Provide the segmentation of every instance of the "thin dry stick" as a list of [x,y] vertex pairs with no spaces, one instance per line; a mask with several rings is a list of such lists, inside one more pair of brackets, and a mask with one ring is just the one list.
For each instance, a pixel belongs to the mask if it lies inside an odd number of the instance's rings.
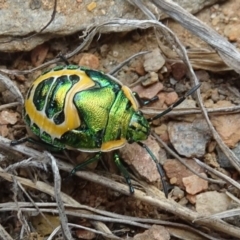
[[[135,189],[135,194],[132,196],[137,199],[143,201],[172,213],[177,216],[181,218],[191,222],[200,217],[199,214],[188,209],[175,202],[170,199],[166,199],[163,195],[158,189],[154,188],[149,185],[148,190],[149,193],[153,192],[150,196],[143,192]],[[128,186],[113,181],[107,178],[91,173],[82,171],[75,174],[87,180],[100,184],[101,184],[107,187],[118,191],[126,195],[130,195],[129,191]],[[222,221],[209,221],[205,219],[198,222],[200,225],[209,227],[218,231],[223,232],[230,235],[235,237],[238,236],[240,229],[232,226]],[[27,179],[16,177],[18,181],[27,186],[32,187],[52,195],[53,191],[49,187],[48,185],[39,181],[35,183]],[[58,161],[59,168],[65,171],[69,172],[72,170],[72,166],[62,161]],[[62,197],[63,201],[68,202],[72,202],[76,206],[80,204],[71,199],[65,194],[62,193]],[[12,181],[11,174],[0,172],[0,176],[8,181]]]
[[[171,227],[180,228],[190,231],[197,236],[200,235],[208,239],[214,240],[218,240],[217,239],[199,230],[184,224],[175,223],[164,221],[153,219],[135,218],[117,214],[119,218],[112,218],[98,215],[90,214],[79,212],[79,210],[66,210],[66,215],[71,216],[92,220],[91,222],[95,220],[98,222],[101,221],[113,223],[123,224],[127,224],[131,226],[140,227],[146,229],[148,229],[152,226],[148,224],[156,224],[163,225],[167,227]],[[45,208],[41,208],[41,212],[45,213],[58,214],[58,211],[54,208],[55,209]],[[21,207],[22,212],[35,212],[35,209],[31,208]],[[11,208],[4,208],[4,209],[0,211],[9,211],[14,210],[14,208],[10,209]],[[72,208],[71,205],[70,208]]]
[[[112,234],[103,232],[102,231],[98,231],[94,229],[86,227],[81,225],[73,224],[69,223],[68,226],[70,226],[76,228],[84,229],[91,232],[98,234],[111,239],[121,240],[123,238],[120,238]],[[59,229],[59,226],[49,237],[47,240],[52,240],[55,234],[55,231],[56,233]]]
[[10,78],[0,73],[0,81],[5,87],[7,89],[11,92],[13,97],[13,101],[16,101],[20,103],[21,104],[23,104],[24,100],[23,101],[23,97],[17,86],[16,86]]
[[0,106],[0,111],[4,109],[15,107],[21,104],[22,103],[17,102],[13,102],[13,103],[4,104]]
[[188,12],[180,6],[173,1],[165,0],[151,0],[158,8],[163,10],[167,14],[178,22],[184,27],[214,48],[219,54],[227,65],[228,65],[237,72],[240,73],[240,53],[234,45],[230,43],[222,36],[210,27]]
[[29,234],[30,232],[29,224],[28,223],[26,219],[26,217],[22,212],[18,205],[18,198],[17,200],[18,194],[18,182],[15,177],[16,176],[12,176],[13,186],[12,184],[13,199],[15,203],[17,210],[17,217],[19,221],[21,224],[20,239],[21,239],[24,233]]
[[[206,108],[207,113],[211,116],[214,115],[222,115],[228,113],[239,113],[240,111],[240,105],[238,106],[233,106],[217,108]],[[166,115],[169,116],[178,116],[194,114],[200,114],[203,112],[199,109],[194,109],[188,108],[190,109],[181,108],[178,108],[174,109]],[[166,109],[157,109],[149,107],[150,108],[142,108],[141,110],[144,114],[149,115],[155,115],[159,114],[165,110]]]
[[[135,190],[133,197],[142,201],[166,210],[184,219],[189,221],[193,221],[201,215],[188,209],[178,204],[170,199],[164,198],[163,193],[157,189],[150,186],[148,188],[149,192],[153,188],[153,193],[150,197],[141,191]],[[124,184],[117,183],[107,178],[99,176],[93,173],[90,174],[85,172],[77,172],[76,175],[83,177],[83,178],[96,183],[99,183],[105,186],[118,191],[126,195],[129,195],[129,191],[128,187]],[[222,232],[224,232],[232,236],[238,235],[240,230],[239,229],[221,221],[213,221],[215,222],[210,221],[204,222],[207,220],[203,220],[205,221],[197,222],[200,224]],[[60,166],[59,166],[62,170],[67,171],[71,171],[72,168],[73,167],[61,161],[59,161]]]
[[[26,147],[23,145],[19,145],[15,147],[21,152],[29,156],[33,156],[38,159],[43,159],[43,154],[33,149]],[[55,197],[55,195],[53,191],[51,191],[51,187],[46,184],[39,181],[37,185],[35,186],[34,184],[30,184],[30,187],[33,187],[39,189],[39,190],[47,193],[53,197]],[[70,203],[71,203],[71,206],[81,206],[80,204],[68,196],[68,195],[61,193],[62,200],[65,202]],[[99,223],[94,222],[95,226],[100,230],[105,232],[111,234],[111,232],[107,227],[106,225],[100,222],[97,222]],[[10,141],[0,136],[0,146],[5,149],[11,149],[11,147],[9,145]],[[26,166],[26,162],[24,160],[24,166]],[[35,166],[39,167],[39,165],[37,163]],[[45,163],[47,159],[48,161],[48,158],[46,158]],[[21,166],[21,163],[18,165]],[[40,168],[42,168],[41,166],[40,164]]]
[[13,240],[13,239],[6,231],[0,223],[0,239],[7,240]]
[[47,153],[47,155],[51,160],[52,171],[54,176],[54,186],[55,200],[56,200],[60,218],[62,231],[64,236],[67,240],[73,240],[71,232],[68,226],[68,220],[65,211],[63,202],[61,198],[61,178],[59,172],[59,170],[57,166],[55,158],[49,153]]
[[218,177],[222,179],[230,184],[234,186],[239,190],[240,190],[240,184],[236,181],[224,174],[212,168],[206,164],[195,158],[193,158],[197,164],[206,169],[210,172],[217,176]]
[[[115,219],[117,224],[118,223],[122,223],[122,221],[129,221],[126,223],[133,226],[132,222],[134,222],[134,226],[142,227],[147,228],[147,224],[146,226],[140,225],[137,223],[160,224],[160,225],[176,227],[191,231],[211,239],[211,236],[208,235],[200,231],[185,224],[180,224],[178,223],[161,220],[155,219],[150,219],[134,217],[118,214],[99,209],[93,208],[89,206],[85,205],[81,205],[80,207],[74,207],[68,204],[63,205],[65,206],[68,215],[73,216],[83,217],[82,213],[83,211],[81,210],[87,210],[85,214],[85,216],[86,214],[88,219],[95,219],[95,215],[91,214],[87,214],[87,212],[95,213],[102,216],[108,217],[107,220],[110,219]],[[56,203],[34,203],[39,207],[42,213],[43,212],[57,213],[56,207]],[[25,202],[18,202],[18,204],[22,211],[30,212],[35,211],[34,207],[31,203]],[[0,212],[5,211],[9,211],[17,209],[15,203],[4,203],[0,204]],[[53,207],[52,209],[49,207]],[[43,208],[46,207],[48,208]]]
[[[163,0],[160,2],[156,0],[152,0],[157,6],[165,11],[172,17],[181,23],[185,27],[204,40],[213,46],[216,47],[226,63],[230,65],[236,71],[240,73],[240,55],[236,48],[231,44],[227,42],[224,38],[209,27],[204,24],[199,20],[190,14],[185,10],[178,5],[172,2]],[[240,161],[236,156],[226,145],[222,140],[217,132],[213,126],[208,116],[202,101],[199,90],[197,90],[196,94],[198,101],[200,107],[214,138],[223,152],[228,157],[231,164],[235,167],[238,172],[240,172]],[[190,63],[185,49],[176,37],[172,34],[171,35],[176,42],[179,49],[178,53],[179,55],[187,66],[189,71],[189,76],[196,86],[199,83]],[[171,31],[169,31],[165,33],[171,33]],[[217,47],[220,43],[221,47]],[[217,41],[218,45],[215,45]],[[238,65],[234,64],[238,62]],[[198,29],[198,31],[195,30]]]
[[[40,210],[37,205],[36,205],[34,201],[31,197],[23,187],[21,183],[17,181],[17,183],[19,187],[26,196],[30,201],[37,211],[37,212],[41,214],[41,215],[49,225],[49,226],[53,227],[51,223]],[[18,201],[17,203],[17,207],[20,208]]]

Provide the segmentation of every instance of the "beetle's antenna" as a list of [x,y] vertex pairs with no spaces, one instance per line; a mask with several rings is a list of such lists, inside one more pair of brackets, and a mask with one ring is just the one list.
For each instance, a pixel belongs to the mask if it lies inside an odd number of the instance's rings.
[[165,115],[171,111],[177,106],[183,102],[187,97],[195,92],[201,85],[201,83],[199,83],[199,84],[190,89],[187,93],[174,103],[168,108],[159,114],[158,114],[155,116],[146,120],[148,120],[148,122],[151,122]]

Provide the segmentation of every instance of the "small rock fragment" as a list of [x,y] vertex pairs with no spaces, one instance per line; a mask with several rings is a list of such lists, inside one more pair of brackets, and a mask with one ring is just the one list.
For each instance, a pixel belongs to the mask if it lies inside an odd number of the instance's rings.
[[188,89],[186,85],[181,83],[182,82],[177,82],[175,86],[175,91],[178,93],[182,93],[187,91]]
[[[204,70],[199,70],[195,71],[195,73],[197,77],[199,80],[199,81],[204,82],[202,84],[209,80],[210,77],[208,72]],[[202,90],[202,85],[201,87],[201,92]]]
[[[157,94],[157,95],[159,99],[159,100],[151,104],[151,107],[158,108],[166,108],[176,101],[178,98],[178,96],[176,92],[171,92],[167,93],[165,92],[161,92]],[[195,101],[194,107],[196,106],[196,102]]]
[[229,197],[224,193],[220,193],[215,191],[211,191],[207,192],[201,193],[196,196],[196,211],[201,214],[208,215],[221,212],[227,210],[229,205],[231,201]]
[[91,2],[91,3],[87,5],[87,10],[91,12],[92,11],[97,7],[97,6],[96,2]]
[[172,177],[169,181],[171,185],[176,185],[178,180],[177,177]]
[[[217,157],[218,155],[217,160],[219,165],[223,168],[233,168],[233,166],[229,160],[219,147],[219,146],[216,147],[217,153]],[[240,143],[239,143],[232,149],[231,149],[238,159],[240,159]]]
[[154,72],[150,72],[149,75],[150,73],[150,78],[148,78],[144,81],[142,83],[143,86],[148,86],[154,83],[158,82],[158,74]]
[[232,101],[224,100],[219,100],[219,101],[215,103],[213,107],[215,108],[228,107],[233,106],[235,105],[230,102]]
[[227,146],[233,148],[240,140],[240,127],[239,129],[240,123],[240,114],[229,114],[225,115],[217,116],[213,116],[212,115],[211,120],[214,126],[224,142]]
[[163,88],[163,84],[159,82],[155,82],[157,83],[151,85],[147,87],[146,88],[141,85],[139,85],[135,86],[132,90],[138,93],[141,98],[145,98],[150,99],[157,95],[159,91],[161,91]]
[[[174,183],[178,186],[181,188],[185,188],[184,187],[182,180],[185,176],[186,177],[193,175],[193,173],[189,170],[182,164],[178,161],[173,159],[169,159],[164,163],[163,167],[165,171],[167,176],[170,180],[171,184],[174,184]],[[185,163],[194,170],[198,173],[200,173],[204,172],[203,168],[200,167],[195,161],[187,159],[184,159]]]
[[191,99],[187,99],[183,101],[180,105],[179,105],[175,107],[180,109],[181,108],[195,108],[196,106],[196,101],[195,101]]
[[205,93],[209,91],[210,88],[211,90],[211,83],[209,82],[203,82],[201,85],[200,90],[201,88],[201,93]]
[[[192,176],[187,176],[189,177],[182,178],[182,180],[187,192],[188,193],[192,195],[196,195],[195,194],[203,191],[207,189],[208,187],[208,182],[205,180],[201,178],[196,175],[190,175]],[[201,175],[207,177],[205,173],[201,173]]]
[[187,198],[185,197],[184,196],[181,200],[180,198],[180,201],[177,203],[183,206],[186,206],[188,202]]
[[133,239],[136,240],[144,240],[148,239],[155,240],[170,240],[170,235],[166,228],[159,225],[153,225],[153,226],[144,232],[145,233],[136,234]]
[[208,99],[204,101],[204,106],[207,108],[213,108],[214,107],[214,103],[212,99]]
[[100,48],[100,53],[102,57],[106,57],[110,49],[109,45],[107,44],[103,44]]
[[81,58],[79,62],[80,67],[81,66],[85,66],[88,67],[92,69],[98,69],[99,67],[99,60],[94,54],[88,53],[84,53]]
[[175,186],[174,187],[171,193],[172,193],[172,198],[176,200],[177,199],[182,199],[184,196],[184,191],[179,188],[180,187]]
[[238,23],[234,23],[232,24],[228,24],[226,25],[224,30],[224,34],[228,39],[229,41],[234,42],[238,40],[239,40],[240,31],[239,29],[239,25]]
[[208,165],[215,168],[218,168],[219,166],[215,153],[214,152],[212,153],[206,153],[204,157],[204,162]]
[[33,49],[31,53],[31,60],[32,64],[36,67],[42,64],[44,61],[47,55],[49,48],[46,44],[42,44],[38,46]]
[[7,125],[0,125],[0,136],[5,137],[7,137],[9,132]]
[[218,89],[216,88],[212,90],[212,94],[211,97],[214,102],[217,102],[219,100],[219,96]]
[[[132,144],[127,144],[124,148],[120,149],[120,154],[121,152],[122,157],[127,164],[131,166],[144,178],[148,181],[150,182],[154,182],[161,179],[160,178],[160,177],[155,164],[151,157],[144,148],[134,143]],[[144,143],[146,144],[157,158],[159,158],[159,152],[160,148],[158,144],[153,138],[149,137]]]
[[76,231],[76,235],[78,239],[82,239],[89,240],[94,239],[96,238],[96,234],[93,232],[83,229],[77,229]]
[[0,124],[12,124],[12,125],[16,124],[16,122],[20,119],[20,115],[17,112],[13,113],[15,112],[10,112],[6,110],[2,110],[4,111],[0,112]]
[[205,153],[206,146],[208,142],[211,137],[209,134],[209,130],[206,122],[202,119],[197,119],[192,122],[193,123],[181,122],[170,122],[168,125],[168,129],[170,141],[173,145],[175,149],[179,154],[187,157],[191,157],[195,156],[198,157],[202,157]]
[[112,56],[116,58],[119,56],[119,52],[115,50],[112,52]]
[[154,128],[156,134],[159,135],[160,135],[166,132],[167,130],[167,125],[165,124],[160,124],[162,125],[155,127],[157,128]]
[[174,79],[179,80],[180,80],[186,75],[187,69],[185,64],[180,62],[178,62],[174,63],[171,67],[172,71],[172,76],[173,74]]
[[208,145],[208,151],[207,152],[211,153],[215,151],[217,144],[215,141],[211,141]]
[[178,100],[178,96],[176,92],[171,92],[166,94],[165,102],[169,107],[171,105]]
[[139,60],[140,61],[135,61],[133,65],[132,63],[132,66],[131,66],[136,73],[141,76],[144,76],[146,73],[143,66],[143,62]]
[[157,72],[162,68],[165,63],[165,60],[160,51],[158,47],[151,52],[144,55],[144,61],[143,65],[146,72]]
[[26,81],[26,77],[23,75],[17,75],[16,78],[17,81],[22,82]]
[[187,194],[186,197],[191,204],[195,204],[196,202],[196,195]]

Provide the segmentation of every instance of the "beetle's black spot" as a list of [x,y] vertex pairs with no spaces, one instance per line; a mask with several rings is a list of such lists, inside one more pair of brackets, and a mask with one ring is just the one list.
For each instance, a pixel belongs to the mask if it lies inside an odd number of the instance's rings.
[[42,140],[47,143],[50,144],[52,144],[52,139],[51,135],[47,133],[44,131],[43,131],[40,137],[41,139]]
[[136,130],[136,127],[132,125],[129,126],[129,127],[134,130]]
[[33,124],[30,128],[35,135],[40,136],[40,129],[34,122]]
[[114,84],[113,87],[113,91],[114,93],[118,93],[121,89],[121,86],[117,84]]
[[[64,106],[65,98],[67,91],[71,88],[72,84],[69,81],[69,79],[67,75],[63,75],[59,77],[58,77],[54,83],[54,84],[51,85],[51,89],[49,89],[49,90],[46,108],[45,109],[45,113],[48,118],[52,118],[57,114],[63,110]],[[61,95],[58,94],[60,91]]]
[[52,145],[55,147],[59,148],[60,149],[64,149],[65,147],[65,146],[60,140],[55,138],[53,141]]
[[43,71],[41,75],[41,76],[46,74],[50,72],[51,71],[53,70],[51,69],[46,69],[48,70]]
[[118,131],[116,138],[116,140],[120,140],[121,138],[121,128],[119,128]]
[[62,111],[58,113],[54,116],[53,120],[56,125],[58,125],[62,124],[65,120],[65,115],[63,111]]
[[102,144],[102,140],[105,132],[105,129],[102,129],[98,131],[95,136],[95,142],[97,147],[100,148]]
[[[30,126],[31,122],[31,121],[28,114],[26,116],[25,114],[25,110],[24,108],[23,113],[24,119],[27,125]],[[24,117],[24,115],[25,115],[25,116]]]
[[51,70],[55,71],[59,71],[64,69],[66,67],[61,65],[59,66],[57,66]]
[[86,74],[86,75],[90,77],[92,80],[100,85],[100,87],[112,86],[112,88],[118,88],[120,91],[121,87],[120,85],[119,85],[112,79],[107,75],[102,73],[103,72],[92,70],[86,69],[84,70]]
[[43,110],[44,106],[45,106],[46,98],[47,96],[53,81],[54,81],[54,77],[51,77],[39,83],[35,90],[33,98],[33,102],[37,110],[39,111]]
[[129,100],[126,104],[126,108],[124,109],[129,110],[132,106],[132,104]]
[[33,84],[28,91],[27,95],[27,99],[29,99],[31,94],[32,94]]
[[70,65],[66,66],[66,69],[70,70],[74,70],[79,69],[79,66],[75,65]]
[[69,80],[74,84],[78,82],[80,79],[80,77],[78,75],[74,74],[69,76]]

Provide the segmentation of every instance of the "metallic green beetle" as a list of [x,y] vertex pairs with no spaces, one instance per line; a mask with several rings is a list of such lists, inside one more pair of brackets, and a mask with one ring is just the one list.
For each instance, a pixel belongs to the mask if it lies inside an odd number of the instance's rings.
[[[74,169],[75,171],[100,157],[99,153],[112,151],[121,148],[127,143],[131,143],[136,142],[146,149],[156,163],[161,176],[163,172],[155,157],[146,145],[140,142],[147,139],[150,133],[150,122],[160,117],[170,110],[185,99],[183,98],[163,113],[156,116],[150,119],[145,118],[139,109],[139,102],[140,98],[131,91],[128,87],[123,85],[111,75],[104,74],[101,72],[74,65],[68,65],[66,66],[58,66],[50,70],[45,72],[35,80],[28,91],[24,106],[24,120],[32,132],[39,137],[41,141],[58,149],[75,149],[86,152],[99,152],[96,156],[88,160]],[[128,173],[122,165],[119,158],[118,154],[114,154],[115,161],[123,174],[130,188],[130,193],[134,192]],[[188,96],[200,86],[196,86],[187,93]],[[162,180],[164,188],[165,194],[167,196],[166,186],[162,175]],[[20,141],[16,141],[11,143],[14,145]]]

